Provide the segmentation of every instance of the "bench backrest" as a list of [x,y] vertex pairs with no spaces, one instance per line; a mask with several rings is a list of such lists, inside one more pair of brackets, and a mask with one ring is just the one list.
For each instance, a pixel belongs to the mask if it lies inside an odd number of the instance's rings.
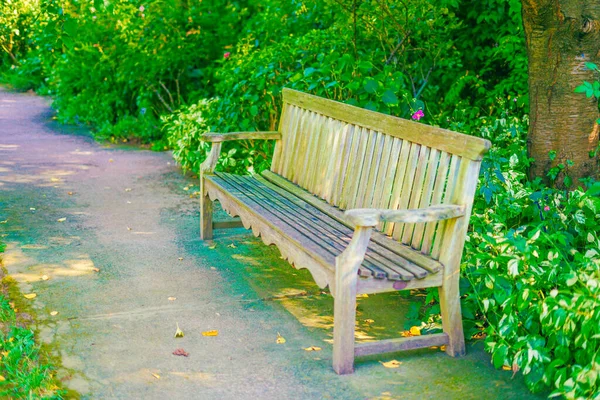
[[[288,89],[283,90],[283,109],[279,128],[283,139],[276,144],[271,170],[341,209],[366,208],[398,209],[419,208],[440,204],[463,204],[467,206],[467,218],[470,214],[482,156],[491,144],[486,140],[371,111]],[[381,224],[378,229],[399,241],[437,259],[439,255],[441,239],[437,223],[417,224]]]

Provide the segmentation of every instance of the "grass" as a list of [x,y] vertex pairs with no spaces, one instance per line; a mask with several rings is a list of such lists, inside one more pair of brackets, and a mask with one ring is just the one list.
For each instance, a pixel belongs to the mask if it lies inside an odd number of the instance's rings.
[[23,312],[20,302],[20,294],[6,275],[2,267],[1,253],[4,249],[4,245],[0,241],[0,380],[0,398],[21,399],[62,399],[65,391],[60,388],[59,383],[54,376],[55,368],[46,362],[46,357],[40,346],[35,341],[34,333],[29,327],[33,320],[30,314]]

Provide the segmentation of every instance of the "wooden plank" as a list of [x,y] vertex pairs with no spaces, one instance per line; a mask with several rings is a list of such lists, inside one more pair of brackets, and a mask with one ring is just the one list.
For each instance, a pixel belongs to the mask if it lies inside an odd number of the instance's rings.
[[[451,158],[450,166],[446,186],[443,197],[442,204],[455,204],[452,200],[455,194],[455,190],[457,183],[461,182],[459,177],[461,158],[454,155]],[[431,253],[432,258],[439,259],[440,248],[443,238],[444,226],[449,222],[445,221],[439,221],[433,240],[433,247]]]
[[368,138],[362,138],[367,141],[367,146],[365,152],[365,156],[362,162],[361,173],[358,182],[358,187],[355,195],[353,201],[349,203],[349,208],[362,208],[363,200],[366,194],[368,187],[368,182],[370,174],[372,171],[370,167],[376,155],[375,153],[376,143],[378,138],[376,132],[370,131],[366,132]]
[[[414,143],[411,146],[411,150],[409,156],[402,187],[399,199],[395,201],[392,209],[407,209],[410,198],[419,158],[419,155],[422,145]],[[400,241],[404,224],[399,223],[395,223],[393,231],[391,235],[394,239]]]
[[[284,215],[295,215],[294,221],[304,221],[308,224],[309,230],[313,229],[316,236],[327,238],[329,242],[337,248],[333,253],[340,254],[350,242],[354,230],[342,224],[316,208],[312,208],[302,200],[282,189],[261,178],[257,178],[264,186],[258,185],[252,188],[267,198],[275,201],[269,207],[279,207]],[[427,271],[399,257],[393,252],[373,242],[370,247],[366,258],[367,266],[376,278],[385,278],[395,280],[399,279],[403,280],[422,279],[427,275]],[[378,271],[384,273],[379,275]],[[281,199],[276,198],[281,195]]]
[[437,334],[433,334],[392,339],[355,344],[354,347],[354,354],[356,357],[370,355],[417,349],[427,347],[447,345],[449,342],[448,334],[444,333]]
[[285,157],[290,158],[293,166],[288,174],[290,180],[298,184],[305,170],[306,164],[306,157],[311,157],[307,153],[308,142],[310,131],[313,126],[314,119],[316,114],[312,112],[308,112],[303,114],[298,127],[298,131],[296,133],[297,141],[294,146],[291,153],[286,154]]
[[[441,153],[438,168],[435,179],[434,188],[430,204],[435,205],[442,203],[443,194],[450,164],[451,156],[447,153]],[[421,253],[426,254],[430,254],[432,248],[433,240],[435,233],[435,229],[438,223],[436,222],[429,222],[425,226],[421,248]]]
[[371,207],[372,200],[375,192],[380,190],[379,183],[377,180],[379,170],[382,160],[382,155],[385,139],[385,137],[390,137],[389,135],[385,135],[379,132],[372,132],[374,146],[371,159],[368,165],[365,165],[368,171],[364,185],[364,194],[359,197],[356,207],[359,208]]
[[[280,176],[269,171],[263,171],[262,176],[269,181],[291,193],[327,214],[337,221],[353,229],[348,223],[342,211],[300,188]],[[434,273],[440,270],[442,266],[438,261],[434,260],[427,256],[415,251],[409,247],[401,244],[376,231],[371,234],[371,240],[401,256],[403,258],[418,265],[427,270]]]
[[348,156],[347,171],[341,186],[339,190],[340,194],[340,200],[336,205],[342,208],[347,208],[348,201],[350,197],[349,195],[350,189],[348,189],[352,186],[352,182],[356,177],[356,159],[357,159],[361,140],[362,130],[354,125],[352,125],[351,128],[352,141]]
[[226,221],[213,221],[212,224],[213,229],[226,229],[243,227],[243,224],[241,220],[237,219],[236,220]]
[[[380,205],[382,197],[384,197],[384,187],[389,169],[390,159],[392,155],[392,149],[394,138],[388,135],[382,135],[383,139],[381,153],[379,157],[378,170],[374,179],[375,185],[373,185],[371,198],[365,200],[365,207],[372,208],[381,208]],[[397,154],[392,162],[396,164],[397,158]],[[387,193],[391,193],[390,189]]]
[[[380,191],[381,197],[374,205],[377,208],[386,209],[390,209],[390,202],[392,197],[394,184],[399,166],[400,154],[404,142],[400,139],[396,138],[392,138],[392,151],[384,179],[382,181],[382,186]],[[385,231],[385,223],[381,222],[376,228],[381,232]]]
[[[423,208],[431,206],[432,204],[431,198],[434,184],[438,169],[440,154],[439,150],[436,149],[432,149],[429,157],[428,164],[427,174],[424,180],[423,187],[423,192],[418,207]],[[420,223],[415,226],[411,247],[417,250],[421,250],[421,245],[425,229],[425,223]]]
[[330,125],[331,131],[330,135],[334,138],[328,163],[325,168],[325,175],[323,187],[319,190],[322,198],[331,203],[331,201],[337,182],[341,173],[340,169],[343,159],[343,150],[345,142],[344,128],[341,121],[331,120]]
[[[289,146],[289,137],[292,127],[294,121],[299,108],[296,106],[287,104],[289,105],[284,105],[287,111],[285,113],[285,119],[280,122],[281,126],[282,140],[276,143],[275,152],[273,161],[271,170],[279,174],[282,174],[284,162],[286,161],[283,155],[286,154],[287,150]],[[276,154],[278,158],[275,158]]]
[[361,127],[378,131],[413,142],[454,154],[473,160],[481,160],[483,155],[490,149],[491,143],[487,140],[416,122],[410,121],[400,118],[371,111],[331,100],[284,88],[283,93],[284,102],[306,108],[339,120],[355,124]]
[[241,132],[219,133],[206,133],[200,136],[200,140],[207,142],[215,143],[219,143],[227,141],[244,140],[277,140],[281,139],[281,133],[277,131],[265,131],[263,132],[257,131],[255,132]]
[[[381,208],[397,209],[402,191],[406,174],[407,166],[411,152],[411,150],[415,144],[407,141],[403,141],[394,178],[390,192],[390,198],[387,206]],[[384,223],[382,231],[391,236],[394,229],[394,223]]]
[[246,228],[252,228],[252,231],[255,236],[260,236],[263,242],[268,245],[275,244],[281,252],[284,259],[288,260],[294,267],[308,269],[319,287],[323,288],[334,281],[335,274],[333,266],[325,260],[317,252],[312,252],[294,239],[297,233],[289,230],[285,227],[281,228],[275,226],[261,215],[257,214],[245,204],[231,195],[211,179],[206,179],[206,189],[209,194],[211,201],[218,200],[225,211],[233,216],[240,216]]
[[373,294],[391,292],[405,290],[422,289],[432,287],[441,287],[443,280],[443,273],[438,273],[436,274],[432,274],[422,279],[415,279],[408,281],[402,281],[398,280],[396,281],[385,279],[374,279],[362,278],[357,281],[357,294]]
[[309,171],[310,178],[307,182],[305,188],[315,194],[319,174],[321,173],[320,168],[320,164],[323,160],[323,154],[326,148],[327,138],[326,126],[325,121],[326,117],[319,115],[319,120],[316,127],[315,133],[316,137],[315,146],[311,155],[311,159],[309,162]]
[[283,140],[288,128],[290,113],[290,111],[294,106],[284,103],[282,107],[282,113],[279,122],[278,130],[282,135],[282,140],[277,141],[275,144],[273,157],[271,163],[271,170],[275,172],[279,171],[279,167],[281,163],[281,154],[283,150]]
[[348,167],[349,156],[352,143],[352,125],[348,124],[342,124],[341,143],[338,161],[339,161],[335,176],[334,177],[331,190],[328,197],[325,199],[331,204],[338,204],[346,175]]
[[334,149],[337,138],[331,126],[334,124],[334,119],[323,117],[324,119],[322,132],[324,145],[316,158],[312,160],[317,164],[317,171],[315,183],[312,192],[323,198],[325,193],[329,188],[327,180],[327,176],[330,172],[328,165],[332,157],[332,153]]
[[282,176],[284,176],[291,180],[293,174],[295,149],[296,149],[298,140],[301,135],[300,131],[301,123],[308,113],[308,111],[304,109],[298,109],[297,113],[294,116],[290,129],[286,134],[287,142],[288,142],[282,156],[283,163]]
[[[409,201],[407,208],[410,209],[418,209],[422,193],[423,193],[423,183],[428,164],[429,153],[431,149],[427,147],[422,147],[420,152]],[[406,244],[410,244],[412,240],[415,224],[404,224],[404,227],[401,241]]]
[[299,176],[298,183],[300,187],[305,187],[310,179],[311,164],[317,144],[318,139],[317,136],[317,130],[319,126],[319,120],[320,116],[314,112],[313,117],[311,125],[307,131],[307,146],[305,154],[303,158],[303,164],[302,171]]
[[358,134],[355,138],[357,141],[357,145],[358,149],[356,154],[356,158],[350,159],[351,170],[349,173],[350,177],[349,186],[342,188],[346,195],[347,208],[354,208],[360,189],[360,184],[361,178],[369,143],[369,139],[368,130],[362,128],[358,128]]
[[366,252],[370,239],[372,228],[368,227],[361,227],[356,230],[351,242],[344,252],[336,260],[336,268],[334,292],[333,369],[337,374],[348,374],[353,372],[355,352],[354,348],[355,342],[356,309],[357,271]]

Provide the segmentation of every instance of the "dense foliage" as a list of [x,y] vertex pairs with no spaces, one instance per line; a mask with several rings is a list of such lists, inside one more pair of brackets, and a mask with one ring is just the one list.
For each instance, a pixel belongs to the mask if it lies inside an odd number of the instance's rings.
[[[284,86],[406,118],[421,110],[421,121],[488,138],[495,144],[485,160],[464,258],[463,311],[468,335],[484,336],[495,366],[522,372],[532,391],[551,389],[554,395],[571,399],[600,398],[600,275],[600,229],[596,223],[600,212],[599,185],[590,181],[587,190],[566,192],[528,180],[525,172],[530,162],[526,154],[527,70],[519,0],[415,0],[407,3],[399,0],[214,1],[164,0],[84,0],[11,0],[0,5],[0,72],[4,81],[20,89],[32,88],[52,95],[60,121],[90,124],[100,136],[136,140],[170,148],[183,169],[197,171],[206,150],[199,137],[208,131],[275,130]],[[245,173],[268,168],[272,147],[267,141],[227,143],[218,168]],[[435,291],[430,291],[418,317],[434,326],[439,312]]]

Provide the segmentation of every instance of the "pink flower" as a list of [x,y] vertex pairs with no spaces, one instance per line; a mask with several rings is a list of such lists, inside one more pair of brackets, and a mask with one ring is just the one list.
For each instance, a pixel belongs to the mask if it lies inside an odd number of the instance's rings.
[[545,211],[549,211],[550,209],[551,208],[547,205],[545,206],[544,206],[543,210]]
[[144,12],[145,8],[143,5],[139,7],[139,11],[142,12]]
[[225,52],[227,53],[224,53],[223,57],[226,59],[229,58],[231,53],[229,52]]
[[412,119],[418,121],[422,118],[424,117],[424,112],[420,109],[419,109],[412,115]]

